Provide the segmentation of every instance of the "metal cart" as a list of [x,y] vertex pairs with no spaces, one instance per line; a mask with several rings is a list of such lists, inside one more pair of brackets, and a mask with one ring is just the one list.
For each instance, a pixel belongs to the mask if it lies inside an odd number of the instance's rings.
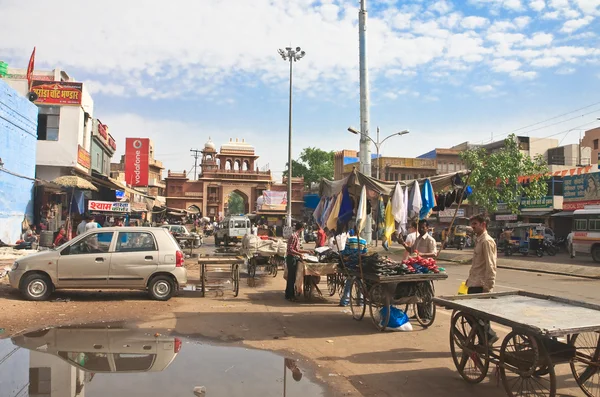
[[221,255],[213,255],[209,256],[199,256],[198,263],[200,267],[200,273],[202,297],[204,297],[208,287],[223,287],[227,281],[231,281],[232,290],[235,298],[239,295],[240,272],[239,266],[245,263],[245,258],[241,256]]
[[[353,318],[358,321],[363,319],[368,304],[371,318],[376,328],[381,331],[385,330],[389,322],[391,305],[405,305],[405,312],[409,305],[413,305],[416,318],[420,325],[426,328],[432,325],[435,319],[436,308],[433,302],[435,291],[433,282],[437,280],[444,280],[449,276],[445,273],[411,274],[388,276],[380,276],[366,273],[363,275],[364,283],[357,271],[352,270],[348,271],[352,277],[350,295],[350,304]],[[383,307],[387,309],[382,311]]]
[[[571,300],[519,291],[499,293],[464,295],[434,298],[437,305],[453,310],[450,329],[450,347],[454,363],[461,376],[469,383],[478,383],[484,380],[491,364],[497,365],[507,396],[555,396],[557,380],[554,367],[558,364],[569,363],[576,382],[588,397],[600,396],[600,306]],[[488,328],[491,321],[513,329],[503,340],[500,347],[490,345]]]
[[281,256],[274,254],[253,253],[255,254],[248,254],[248,275],[253,278],[256,274],[256,269],[259,267],[264,267],[272,277],[276,277],[278,273],[279,267],[283,267],[285,264],[285,259]]

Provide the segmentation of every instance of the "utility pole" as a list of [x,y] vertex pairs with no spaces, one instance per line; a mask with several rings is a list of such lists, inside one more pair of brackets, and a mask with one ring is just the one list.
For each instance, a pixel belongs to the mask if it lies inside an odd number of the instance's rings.
[[[367,19],[366,0],[361,0],[361,4],[359,12],[359,69],[360,91],[360,130],[361,134],[360,141],[360,158],[361,172],[366,175],[372,176],[369,136],[369,85],[368,76],[367,53]],[[368,228],[370,231],[370,223],[368,222]]]
[[194,153],[191,156],[195,158],[194,169],[194,181],[197,180],[197,173],[198,159],[200,155],[201,151],[197,149],[190,149],[190,152]]

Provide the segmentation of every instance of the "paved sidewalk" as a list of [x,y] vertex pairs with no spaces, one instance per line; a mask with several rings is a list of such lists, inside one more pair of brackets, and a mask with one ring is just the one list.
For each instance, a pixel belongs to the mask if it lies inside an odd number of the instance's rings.
[[[510,257],[506,257],[501,253],[498,257],[497,268],[501,268],[525,271],[543,273],[589,278],[600,279],[600,264],[596,264],[590,257],[579,257],[575,259],[570,259],[568,255],[564,253],[559,254],[554,257],[546,256],[541,258],[529,256],[527,257],[517,255]],[[439,261],[445,261],[459,264],[470,265],[473,253],[471,249],[460,251],[452,249],[446,249],[440,254]],[[370,247],[370,252],[378,252],[383,255],[387,255],[396,260],[402,259],[404,248],[393,245],[389,251],[385,251],[380,245],[377,247]]]

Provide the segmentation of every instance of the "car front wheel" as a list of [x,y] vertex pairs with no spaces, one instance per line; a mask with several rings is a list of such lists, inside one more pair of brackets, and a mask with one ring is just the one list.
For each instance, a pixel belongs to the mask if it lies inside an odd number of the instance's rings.
[[166,301],[170,299],[173,295],[175,289],[173,281],[167,276],[158,276],[153,278],[149,285],[149,293],[153,300]]
[[27,275],[23,278],[20,284],[20,290],[22,294],[27,300],[36,301],[42,301],[47,300],[52,292],[53,286],[52,282],[47,275],[39,273],[36,273]]

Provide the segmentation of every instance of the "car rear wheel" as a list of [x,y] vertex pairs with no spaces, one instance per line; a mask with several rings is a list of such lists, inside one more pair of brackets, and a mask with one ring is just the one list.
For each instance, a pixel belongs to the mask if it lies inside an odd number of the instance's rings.
[[172,280],[167,276],[158,276],[153,278],[149,285],[148,291],[153,300],[165,301],[169,300],[173,296],[175,288]]
[[39,273],[35,273],[25,276],[21,281],[20,286],[20,290],[23,295],[27,300],[36,301],[40,301],[47,300],[52,292],[53,286],[52,282],[47,275]]

